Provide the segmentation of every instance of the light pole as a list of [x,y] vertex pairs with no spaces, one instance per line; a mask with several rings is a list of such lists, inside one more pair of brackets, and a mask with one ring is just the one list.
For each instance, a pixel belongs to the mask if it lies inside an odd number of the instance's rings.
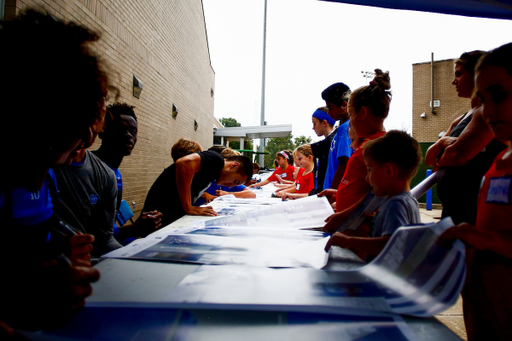
[[[263,126],[265,125],[265,81],[266,59],[266,33],[267,11],[267,0],[265,0],[264,11],[264,17],[263,40],[263,51],[262,74],[262,80],[261,103],[261,112],[260,125]],[[259,163],[262,168],[264,165],[264,156],[265,138],[260,138],[260,142],[259,151],[262,154],[259,154]]]
[[361,74],[362,72],[364,79],[365,77],[365,84],[368,85],[368,79],[372,78],[372,80],[375,76],[375,73],[370,71],[361,71]]

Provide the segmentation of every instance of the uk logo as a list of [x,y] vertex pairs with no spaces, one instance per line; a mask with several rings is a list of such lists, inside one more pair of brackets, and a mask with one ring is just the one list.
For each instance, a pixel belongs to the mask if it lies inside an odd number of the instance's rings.
[[98,202],[98,196],[94,194],[91,194],[90,197],[90,201],[93,206],[97,204],[96,203]]

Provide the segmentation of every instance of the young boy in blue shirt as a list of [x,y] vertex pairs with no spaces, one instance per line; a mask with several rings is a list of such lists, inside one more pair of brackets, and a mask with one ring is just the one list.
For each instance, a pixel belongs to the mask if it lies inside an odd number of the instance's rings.
[[367,180],[371,185],[376,196],[381,197],[387,196],[386,200],[381,204],[373,220],[373,225],[368,238],[360,237],[353,237],[337,232],[332,236],[326,245],[326,252],[333,245],[357,250],[363,252],[367,255],[367,259],[371,259],[380,253],[395,230],[402,226],[420,223],[420,217],[418,203],[410,192],[410,181],[416,173],[422,158],[421,150],[418,142],[405,132],[395,130],[387,133],[381,137],[364,144],[363,155],[367,168]]

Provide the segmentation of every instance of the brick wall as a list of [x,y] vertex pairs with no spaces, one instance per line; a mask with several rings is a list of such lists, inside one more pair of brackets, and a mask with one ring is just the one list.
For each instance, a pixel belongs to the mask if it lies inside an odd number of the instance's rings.
[[[125,158],[121,167],[124,183],[124,200],[136,203],[135,212],[140,211],[149,188],[163,169],[172,163],[170,152],[172,146],[180,137],[198,141],[205,149],[212,145],[213,137],[214,73],[210,62],[202,4],[200,0],[6,0],[6,20],[29,7],[48,11],[58,18],[77,22],[101,34],[102,38],[94,47],[97,53],[105,59],[113,84],[121,90],[119,100],[135,106],[139,127],[138,142],[131,156]],[[132,96],[132,84],[133,74],[143,82],[143,90],[139,100]],[[176,119],[171,117],[172,104],[176,105],[179,113]],[[194,120],[198,121],[198,130],[194,131]],[[91,149],[96,149],[99,145],[98,140]]]
[[[413,106],[412,135],[420,142],[434,142],[438,140],[438,134],[443,131],[447,131],[454,119],[468,111],[470,108],[470,100],[458,97],[454,85],[452,85],[454,65],[454,60],[450,60],[434,61],[434,100],[440,100],[440,106],[435,108],[436,115],[431,114],[430,102],[431,100],[431,62],[413,64]],[[425,118],[420,117],[421,113],[425,113]]]

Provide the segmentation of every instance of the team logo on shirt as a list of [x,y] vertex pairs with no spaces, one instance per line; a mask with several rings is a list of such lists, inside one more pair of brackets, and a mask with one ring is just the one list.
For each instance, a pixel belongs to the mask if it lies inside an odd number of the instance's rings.
[[500,178],[490,178],[489,189],[488,187],[486,202],[489,203],[506,204],[510,204],[510,190],[512,182],[512,177],[502,177]]
[[334,137],[331,143],[330,150],[333,151],[335,150],[336,142],[336,138]]
[[93,206],[97,204],[96,203],[98,202],[98,196],[94,194],[91,194],[90,197],[90,201]]

